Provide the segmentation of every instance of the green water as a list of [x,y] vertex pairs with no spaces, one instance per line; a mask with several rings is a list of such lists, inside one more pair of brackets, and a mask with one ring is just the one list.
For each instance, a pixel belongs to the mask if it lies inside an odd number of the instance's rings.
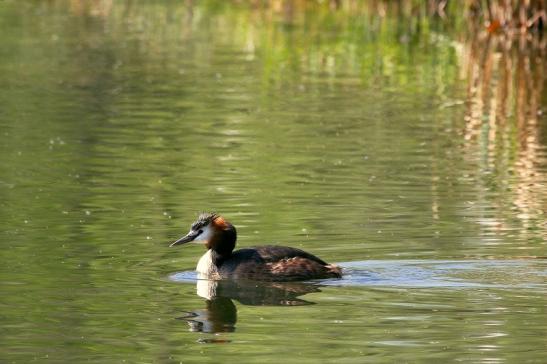
[[[425,362],[544,363],[547,323],[547,222],[547,123],[544,114],[543,50],[472,53],[486,48],[459,37],[462,22],[409,17],[390,9],[382,20],[369,8],[331,10],[328,4],[284,8],[166,1],[5,1],[0,2],[0,263],[0,361],[7,363],[48,362],[207,363],[211,362],[362,363]],[[209,301],[198,295],[192,271],[203,250],[199,245],[168,249],[168,244],[186,232],[199,211],[218,211],[237,226],[239,247],[273,243],[299,247],[346,268],[344,280],[269,286],[245,284],[217,288],[217,297]]]

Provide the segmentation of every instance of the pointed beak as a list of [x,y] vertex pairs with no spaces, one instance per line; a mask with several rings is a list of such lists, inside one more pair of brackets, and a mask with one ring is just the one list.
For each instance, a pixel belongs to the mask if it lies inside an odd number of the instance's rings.
[[196,239],[199,234],[199,231],[191,231],[186,235],[184,236],[172,243],[171,243],[169,247],[173,247],[174,246],[183,244],[188,243]]

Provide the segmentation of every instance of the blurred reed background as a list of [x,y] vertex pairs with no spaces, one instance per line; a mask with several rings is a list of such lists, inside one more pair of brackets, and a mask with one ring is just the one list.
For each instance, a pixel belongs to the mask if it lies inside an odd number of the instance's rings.
[[[157,32],[175,16],[183,30],[178,39],[195,36],[193,23],[206,21],[230,29],[226,36],[247,51],[251,57],[258,53],[265,63],[263,79],[274,80],[273,85],[282,83],[280,75],[290,69],[296,69],[295,78],[307,72],[343,73],[345,69],[359,70],[365,83],[379,82],[374,72],[396,75],[397,62],[413,62],[410,52],[403,52],[410,47],[434,47],[434,42],[448,42],[457,54],[459,74],[451,75],[447,56],[440,54],[435,68],[435,84],[429,85],[441,95],[446,87],[460,87],[465,90],[465,100],[447,100],[441,107],[465,106],[465,118],[452,129],[460,138],[464,158],[475,159],[479,156],[482,162],[476,175],[496,175],[495,180],[485,177],[477,188],[479,196],[492,183],[502,190],[511,176],[518,176],[510,213],[507,204],[500,200],[498,218],[488,222],[490,230],[494,225],[503,230],[512,216],[517,216],[525,230],[529,228],[527,221],[543,214],[546,195],[542,181],[546,180],[544,147],[547,143],[547,127],[543,113],[545,97],[544,77],[546,5],[544,0],[467,0],[463,1],[433,0],[424,1],[412,0],[385,1],[333,0],[318,1],[292,0],[205,2],[187,1],[179,3],[181,11],[170,14],[148,10],[161,8],[161,3],[125,0],[123,13],[109,0],[84,1],[70,0],[70,11],[73,15],[101,19],[111,24],[129,23],[136,27],[143,27],[142,38],[146,44],[146,31]],[[369,59],[370,49],[364,44],[368,40],[382,40],[382,49],[373,51],[382,54],[382,66]],[[66,9],[66,1],[51,1],[50,6]],[[149,44],[152,53],[170,44]],[[278,36],[287,29],[291,29],[291,37]],[[437,160],[442,160],[442,150],[440,146]]]

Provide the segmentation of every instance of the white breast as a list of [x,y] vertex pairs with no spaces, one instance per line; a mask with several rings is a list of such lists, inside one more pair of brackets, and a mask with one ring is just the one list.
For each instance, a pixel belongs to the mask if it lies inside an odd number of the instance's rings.
[[212,278],[218,275],[218,270],[212,259],[212,250],[208,250],[200,259],[198,262],[196,269],[198,273],[198,279],[203,279]]

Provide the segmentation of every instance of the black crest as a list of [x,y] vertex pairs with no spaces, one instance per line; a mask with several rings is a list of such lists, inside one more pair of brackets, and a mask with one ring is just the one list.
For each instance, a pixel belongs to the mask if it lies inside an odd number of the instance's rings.
[[201,213],[198,217],[197,221],[193,223],[191,227],[193,231],[194,230],[197,230],[210,224],[213,220],[219,216],[218,214],[214,213]]

